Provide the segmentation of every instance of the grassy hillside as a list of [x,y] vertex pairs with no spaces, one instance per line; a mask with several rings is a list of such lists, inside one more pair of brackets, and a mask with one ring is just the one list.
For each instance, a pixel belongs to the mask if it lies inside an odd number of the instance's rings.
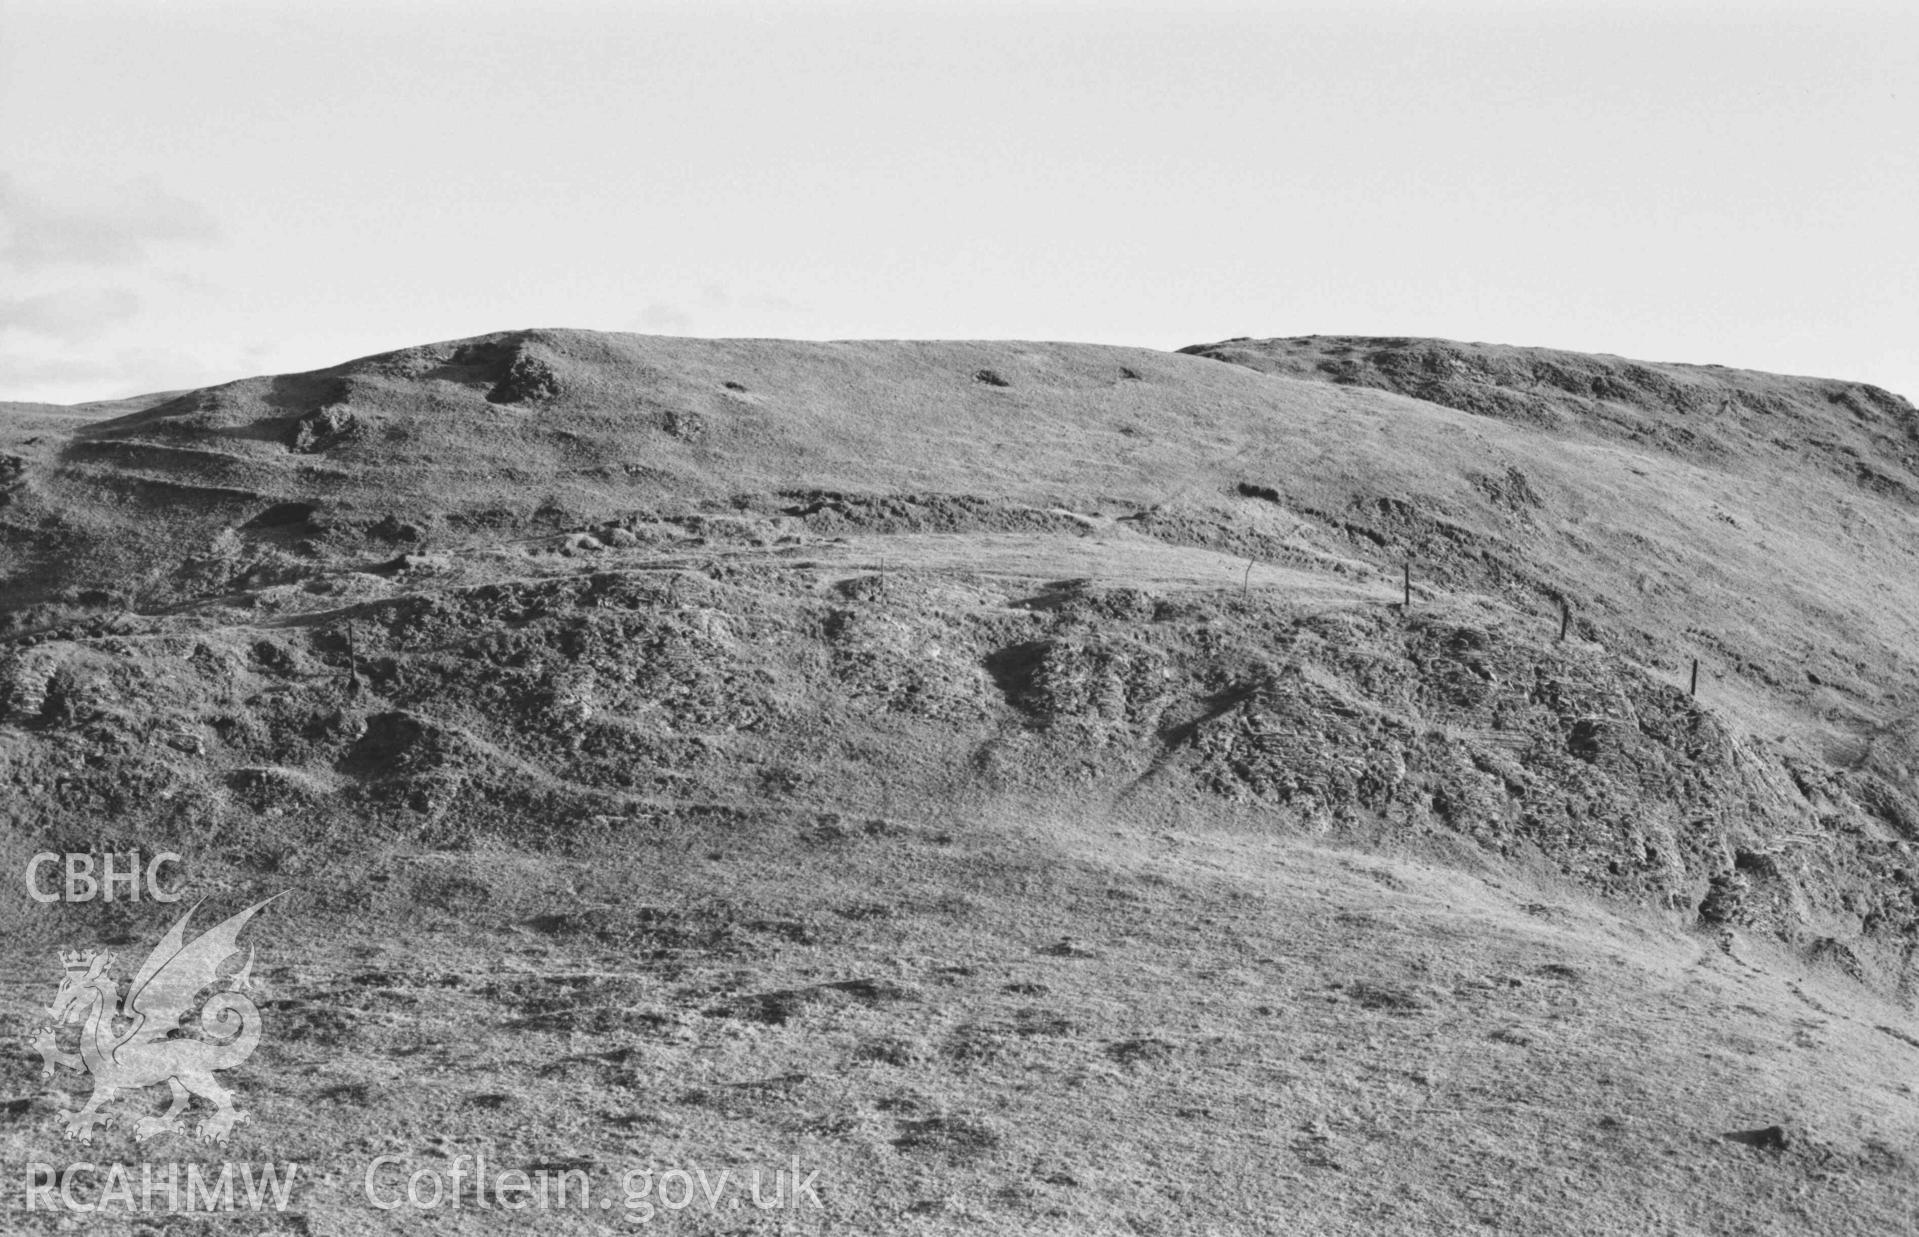
[[[1919,420],[1901,399],[1855,384],[1425,340],[1241,340],[1174,353],[1063,344],[709,341],[532,330],[74,413],[0,408],[5,588],[0,621],[0,867],[42,850],[173,849],[220,906],[296,890],[260,927],[274,1006],[261,1056],[240,1072],[263,1148],[342,1173],[383,1146],[422,1158],[485,1141],[520,1163],[813,1159],[837,1182],[827,1221],[880,1230],[1325,1231],[1875,1231],[1911,1207],[1905,1069],[1919,882],[1913,547]],[[171,908],[16,901],[5,905],[9,1029],[30,1040],[57,949],[157,939]],[[61,1112],[17,1059],[8,1161],[52,1153]],[[337,1181],[303,1203],[311,1232],[386,1231]],[[1787,1122],[1781,1148],[1724,1138]]]

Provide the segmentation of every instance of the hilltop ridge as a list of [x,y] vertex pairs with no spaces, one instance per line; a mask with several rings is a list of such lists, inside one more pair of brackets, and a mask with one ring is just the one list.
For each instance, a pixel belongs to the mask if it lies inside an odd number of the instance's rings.
[[[1374,649],[1410,676],[1401,687],[1348,666],[1352,691],[1416,730],[1434,674],[1498,650],[1504,664],[1474,670],[1489,685],[1565,662],[1640,720],[1626,727],[1666,745],[1644,708],[1711,725],[1728,777],[1747,787],[1740,817],[1797,835],[1830,819],[1899,848],[1919,817],[1919,417],[1898,397],[1861,384],[1431,340],[1330,338],[1220,342],[1178,353],[1062,343],[693,340],[535,329],[406,349],[299,373],[93,408],[94,416],[62,423],[41,409],[19,418],[7,442],[8,590],[15,657],[49,661],[42,643],[200,623],[310,623],[343,597],[394,615],[493,578],[602,581],[636,556],[718,584],[725,562],[791,574],[779,592],[848,589],[849,573],[921,574],[935,626],[978,623],[936,603],[936,580],[970,591],[992,610],[1057,591],[1137,596],[1113,616],[1117,638],[1132,650],[1169,639],[1166,616],[1217,610],[1244,629],[1236,655],[1153,653],[1192,663],[1191,703],[1131,714],[1128,744],[1159,768],[1170,711],[1216,708],[1285,676],[1296,635],[1331,622],[1352,629],[1314,658]],[[1396,796],[1500,849],[1538,848],[1539,788],[1448,738],[1446,748],[1487,769],[1491,798],[1455,808],[1430,788],[1304,792],[1270,787],[1233,754],[1234,794],[1316,804],[1346,824],[1391,815]],[[1024,642],[979,631],[945,637],[971,661],[980,743],[1031,704]],[[1647,843],[1653,874],[1599,880],[1639,895],[1699,902],[1749,826],[1717,819],[1713,842]],[[1622,724],[1618,705],[1555,703],[1545,740],[1563,752],[1600,742],[1578,729]],[[1863,917],[1814,907],[1772,914],[1863,939],[1907,902]],[[1464,706],[1461,722],[1524,727],[1539,693]],[[1699,713],[1691,702],[1649,704],[1689,684],[1700,660],[1705,682]],[[1419,742],[1394,738],[1376,757],[1397,768]],[[1133,655],[1081,650],[1082,671]],[[1417,598],[1409,615],[1397,604],[1409,563]],[[40,708],[30,688],[16,690],[12,710]],[[1632,795],[1667,793],[1664,772]]]

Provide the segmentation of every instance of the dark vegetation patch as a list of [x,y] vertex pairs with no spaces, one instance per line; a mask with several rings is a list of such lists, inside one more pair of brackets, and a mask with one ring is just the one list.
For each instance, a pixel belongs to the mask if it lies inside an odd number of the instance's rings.
[[988,1156],[1002,1144],[1002,1136],[983,1120],[960,1115],[942,1115],[904,1122],[892,1145],[909,1154],[934,1155],[961,1162],[975,1161]]
[[513,404],[550,401],[561,393],[561,382],[558,374],[550,363],[532,353],[520,352],[507,365],[505,372],[487,395],[489,402],[500,404]]
[[876,533],[955,532],[1050,532],[1078,534],[1084,531],[1083,524],[1064,514],[973,495],[924,493],[862,495],[826,490],[789,490],[780,492],[783,514],[805,518],[808,528],[823,533],[845,530]]

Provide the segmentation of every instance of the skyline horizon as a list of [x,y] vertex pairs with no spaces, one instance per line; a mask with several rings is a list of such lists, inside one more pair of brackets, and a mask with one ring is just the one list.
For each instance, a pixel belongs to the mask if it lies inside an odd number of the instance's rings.
[[1382,342],[1415,341],[1609,358],[1643,364],[1766,374],[1778,377],[1849,383],[1875,387],[1915,404],[1912,394],[1859,377],[1832,373],[1802,373],[1756,366],[1628,354],[1603,350],[1571,348],[1548,343],[1526,343],[1503,340],[1478,340],[1431,335],[1310,332],[1288,335],[1237,335],[1173,346],[1097,339],[965,336],[851,336],[824,338],[789,335],[680,335],[664,332],[546,324],[479,331],[464,335],[444,336],[374,350],[299,369],[248,372],[188,386],[139,389],[65,402],[11,398],[0,389],[0,404],[79,408],[95,404],[109,404],[211,388],[257,379],[320,372],[415,348],[437,346],[496,336],[544,332],[573,332],[721,342],[834,344],[884,343],[1051,344],[1139,349],[1170,354],[1184,353],[1187,349],[1231,342],[1285,339],[1320,339]]
[[350,357],[543,322],[699,338],[1078,340],[1168,349],[1235,336],[1355,335],[1479,341],[1861,381],[1919,399],[1919,254],[1904,204],[1919,197],[1919,9],[1889,4],[1765,4],[1727,14],[1699,0],[1530,5],[1501,0],[1128,4],[801,0],[793,3],[567,0],[531,12],[502,0],[250,6],[227,0],[103,0],[83,6],[0,3],[0,399],[69,404],[324,367]]

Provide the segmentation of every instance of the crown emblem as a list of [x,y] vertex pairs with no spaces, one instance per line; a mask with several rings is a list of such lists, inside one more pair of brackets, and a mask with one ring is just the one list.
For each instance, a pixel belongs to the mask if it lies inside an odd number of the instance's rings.
[[89,977],[98,975],[112,959],[111,954],[104,954],[94,950],[88,950],[80,952],[62,953],[60,957],[63,967],[70,973],[83,973]]

